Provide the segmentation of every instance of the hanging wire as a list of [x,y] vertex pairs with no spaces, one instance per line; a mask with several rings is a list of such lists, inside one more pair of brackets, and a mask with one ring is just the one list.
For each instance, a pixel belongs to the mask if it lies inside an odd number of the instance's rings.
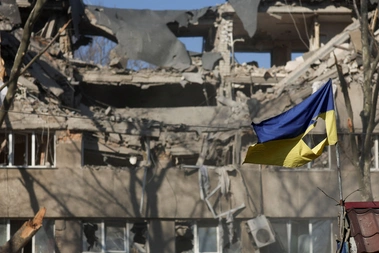
[[308,50],[309,50],[309,47],[302,38],[301,34],[296,24],[296,22],[291,12],[290,11],[289,6],[287,2],[287,0],[285,0],[285,5],[286,3],[288,13],[290,16],[293,22],[295,28],[298,34],[299,38]]
[[[308,38],[310,38],[308,31],[306,19],[304,12],[302,10],[303,22],[304,20],[305,31]],[[299,0],[300,6],[303,7],[302,4],[302,0]]]

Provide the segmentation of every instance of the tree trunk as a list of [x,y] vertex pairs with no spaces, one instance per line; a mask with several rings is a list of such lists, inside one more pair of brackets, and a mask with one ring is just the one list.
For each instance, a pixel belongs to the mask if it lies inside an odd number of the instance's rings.
[[46,212],[46,208],[42,207],[32,220],[27,221],[23,225],[12,237],[6,244],[0,247],[0,253],[18,253],[31,239],[37,232],[40,228],[42,224],[43,219]]
[[365,165],[361,175],[360,190],[362,198],[366,201],[373,201],[373,197],[371,185],[370,168],[371,170],[371,160],[367,162],[365,162]]
[[362,137],[361,156],[359,166],[360,172],[362,177],[360,182],[361,188],[361,195],[364,201],[368,201],[372,200],[371,183],[370,177],[371,159],[372,136],[374,120],[372,115],[373,105],[372,77],[376,67],[371,68],[371,56],[369,42],[368,12],[368,0],[361,0],[361,20],[361,31],[362,53],[364,81],[362,86],[364,95],[363,108],[361,113],[362,127]]

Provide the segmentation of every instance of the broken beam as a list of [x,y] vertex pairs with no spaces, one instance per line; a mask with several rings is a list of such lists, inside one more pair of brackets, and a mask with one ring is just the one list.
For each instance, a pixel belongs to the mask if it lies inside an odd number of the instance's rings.
[[129,84],[142,84],[161,83],[165,84],[170,83],[180,83],[182,76],[162,75],[153,74],[149,75],[135,74],[116,74],[108,72],[100,71],[87,71],[85,72],[76,74],[76,79],[83,82],[89,83],[114,85],[114,83]]

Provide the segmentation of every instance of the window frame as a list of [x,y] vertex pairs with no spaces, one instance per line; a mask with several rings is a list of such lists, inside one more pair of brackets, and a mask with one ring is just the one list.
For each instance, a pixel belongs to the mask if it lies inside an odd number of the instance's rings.
[[[335,243],[334,230],[333,232],[334,227],[334,223],[332,219],[279,219],[271,219],[271,224],[280,223],[284,225],[285,225],[286,229],[287,243],[287,248],[285,249],[287,253],[295,253],[292,249],[292,237],[296,237],[297,236],[292,233],[293,228],[292,227],[293,223],[299,222],[303,221],[303,222],[307,221],[308,223],[308,235],[312,238],[313,231],[313,227],[312,220],[321,221],[329,221],[330,229],[330,246],[331,252],[329,253],[333,253],[335,252],[335,248],[334,241]],[[313,251],[313,240],[310,240],[309,248],[310,246],[309,252],[313,253],[317,253]],[[275,229],[274,229],[275,225],[274,224],[273,228],[275,232],[276,233]],[[278,234],[275,238],[279,238]],[[297,250],[294,251],[297,252]]]
[[[39,253],[37,252],[36,251],[36,247],[35,249],[36,243],[36,236],[33,236],[32,241],[32,253]],[[54,221],[53,225],[53,229],[54,245],[54,249],[52,253],[55,253],[56,245],[55,236],[55,219],[50,219],[53,221]],[[9,229],[10,231],[10,228]]]
[[[6,241],[9,241],[11,238],[11,224],[10,219],[3,219],[6,220]],[[36,250],[35,245],[36,247],[36,236],[33,236],[31,243],[32,245],[31,244],[32,253],[37,253]],[[53,229],[53,235],[55,240],[55,219],[48,219],[51,220],[54,222]],[[49,253],[55,253],[55,246],[53,251]],[[55,242],[54,240],[54,243],[56,247],[56,242]],[[22,253],[24,249],[22,249],[21,251]]]
[[195,221],[193,224],[193,229],[194,243],[193,247],[194,251],[194,253],[221,253],[220,240],[221,242],[219,226],[214,226],[208,225],[210,226],[205,226],[203,227],[207,227],[216,228],[217,244],[217,252],[206,252],[200,251],[199,242],[198,228],[203,226],[199,226],[198,224],[199,223]]
[[[47,165],[36,165],[36,161],[35,157],[36,153],[36,135],[40,134],[41,135],[47,135],[40,132],[34,131],[13,131],[9,132],[6,132],[7,138],[6,136],[7,141],[8,153],[8,165],[1,165],[1,167],[6,168],[56,168],[57,160],[57,138],[55,130],[51,132],[50,135],[53,135],[53,152],[54,150],[53,159],[53,164]],[[14,161],[16,149],[15,151],[15,135],[25,135],[25,151],[26,149],[24,164],[22,165],[14,165],[15,161]],[[25,160],[28,161],[30,155],[30,159],[31,157],[30,164],[25,164]],[[31,141],[30,146],[31,149],[29,153],[29,136]]]
[[[106,249],[106,223],[109,222],[118,222],[117,220],[98,220],[100,221],[92,220],[82,220],[82,229],[81,233],[83,238],[82,239],[82,253],[130,253],[130,238],[131,234],[130,231],[132,227],[134,224],[134,222],[126,221],[119,221],[124,224],[124,243],[125,251],[110,250]],[[84,250],[83,245],[84,247],[83,242],[85,238],[84,236],[83,225],[85,223],[91,223],[100,224],[101,229],[100,234],[101,232],[101,250],[100,252]],[[146,253],[150,253],[149,241],[149,237],[147,237],[146,246]],[[147,221],[147,228],[149,228],[149,225]]]
[[6,236],[7,234],[6,238],[6,242],[10,240],[11,236],[10,235],[11,231],[10,226],[10,219],[2,219],[6,221]]
[[374,167],[373,165],[370,169],[370,171],[379,171],[379,135],[377,134],[373,134],[374,140],[373,139],[374,145]]

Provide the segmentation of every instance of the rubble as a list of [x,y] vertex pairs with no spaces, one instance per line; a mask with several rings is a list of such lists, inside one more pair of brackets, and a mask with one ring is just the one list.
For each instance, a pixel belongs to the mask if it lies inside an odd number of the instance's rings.
[[[182,219],[220,219],[220,224],[226,220],[228,229],[222,246],[235,244],[233,230],[238,219],[250,219],[260,214],[267,203],[263,203],[263,192],[258,198],[262,203],[254,203],[249,195],[252,188],[259,192],[264,185],[246,187],[241,169],[241,158],[255,138],[250,121],[258,122],[281,113],[299,103],[316,89],[319,84],[331,78],[336,87],[336,97],[341,96],[335,58],[357,101],[363,95],[356,91],[362,79],[359,21],[352,19],[352,10],[345,6],[343,1],[322,2],[319,6],[309,0],[300,6],[295,0],[288,6],[286,1],[256,0],[246,1],[234,0],[217,6],[187,11],[123,10],[84,5],[81,1],[49,1],[47,12],[54,10],[61,15],[44,14],[38,24],[25,60],[25,66],[48,45],[53,44],[18,78],[18,91],[5,124],[4,132],[16,132],[23,136],[23,152],[18,158],[21,164],[28,156],[29,144],[39,133],[56,132],[55,145],[62,145],[72,152],[64,158],[78,175],[101,175],[108,180],[110,173],[126,173],[131,182],[123,182],[116,186],[100,183],[94,194],[126,194],[126,199],[119,200],[112,197],[112,203],[122,203],[117,217],[179,220],[175,226],[177,236],[189,243],[189,230],[197,224]],[[8,78],[22,33],[18,25],[31,7],[30,1],[17,1],[17,12],[1,21],[1,56],[4,60],[5,82]],[[89,35],[104,36],[118,43],[107,66],[74,58],[76,48],[90,43]],[[259,68],[252,58],[249,63],[236,63],[233,52],[262,52],[271,51],[272,61],[270,69]],[[88,208],[91,217],[107,217],[113,210],[101,210],[82,200],[70,200],[82,211],[72,214],[65,210],[52,214],[58,217],[85,217]],[[178,37],[203,37],[203,52],[189,53]],[[194,214],[180,206],[173,210],[171,193],[175,194],[180,187],[184,199],[189,198],[194,207]],[[156,66],[150,69],[127,69],[124,64],[132,59],[143,60]],[[349,132],[343,101],[337,99],[336,104],[341,114],[338,128]],[[175,176],[175,181],[185,178],[188,182],[180,181],[174,190],[168,178],[169,173]],[[327,154],[323,154],[322,159],[314,163],[321,168],[328,167]],[[305,27],[312,27],[309,44],[301,42],[305,34]],[[72,17],[71,25],[53,41],[59,30]],[[291,52],[307,52],[309,46],[311,50],[291,62]],[[322,38],[315,27],[330,24]],[[4,16],[3,9],[14,9],[14,4],[0,5],[0,15]],[[83,194],[95,187],[83,180]],[[253,168],[255,174],[250,174],[250,178],[262,177],[261,169]],[[45,162],[56,170],[56,157]],[[301,32],[297,32],[293,25],[296,20]],[[274,27],[283,19],[283,28]],[[331,22],[334,18],[342,20],[338,24]],[[40,168],[31,162],[25,166]],[[7,168],[20,168],[8,163]],[[142,223],[144,237],[146,224]],[[152,200],[157,206],[151,208]]]

